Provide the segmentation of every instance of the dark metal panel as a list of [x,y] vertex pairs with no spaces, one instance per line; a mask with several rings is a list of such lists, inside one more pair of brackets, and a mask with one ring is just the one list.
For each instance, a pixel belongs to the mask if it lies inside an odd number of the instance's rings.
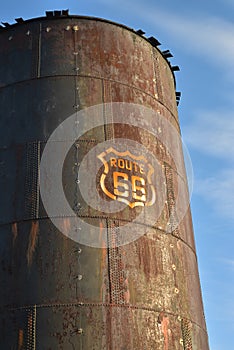
[[[156,348],[159,350],[177,350],[181,349],[182,341],[182,335],[180,322],[175,316],[139,308],[112,306],[104,304],[92,304],[82,305],[74,302],[74,304],[31,307],[20,310],[13,310],[4,316],[8,328],[13,330],[11,339],[7,339],[3,338],[3,344],[12,348],[17,348],[20,344],[28,349],[36,348],[40,350],[45,349],[67,349],[71,348],[80,349],[93,349],[97,350],[114,349],[120,349],[133,350],[144,344],[145,348],[151,349]],[[121,327],[124,323],[125,327]]]
[[[38,141],[46,141],[58,125],[69,116],[75,113],[75,96],[74,92],[75,88],[75,77],[50,77],[50,78],[28,81],[23,84],[19,84],[0,90],[0,103],[2,107],[0,113],[0,129],[6,131],[1,135],[0,146],[7,146],[11,144]],[[80,104],[79,109],[87,107],[93,104],[97,104],[102,102],[102,94],[101,81],[97,80],[80,78],[77,83],[78,89],[80,85]]]
[[[107,254],[105,250],[80,245],[62,235],[54,226],[49,219],[42,219],[38,221],[18,222],[7,225],[1,226],[1,282],[5,287],[1,293],[1,307],[5,306],[14,307],[26,307],[27,305],[61,303],[66,303],[79,301],[88,302],[108,302],[108,281],[103,287],[103,282],[107,273]],[[98,225],[103,221],[96,219],[90,219],[90,224],[94,224]],[[69,218],[64,218],[64,227],[69,224]]]
[[2,108],[1,113],[0,124],[1,130],[7,130],[2,135],[0,143],[3,147],[12,144],[36,141],[45,141],[59,124],[70,115],[74,113],[74,90],[73,92],[74,84],[73,78],[68,78],[54,78],[28,81],[23,84],[18,84],[0,91],[0,99]]
[[22,30],[18,30],[17,28],[6,31],[0,35],[1,58],[0,73],[0,87],[1,87],[20,81],[24,80],[31,79],[32,60],[33,58],[32,44],[33,38],[30,32],[27,36],[27,27],[23,27]]
[[15,222],[22,220],[37,219],[39,216],[39,169],[41,153],[41,142],[30,142],[26,144],[17,144],[7,148],[0,149],[0,166],[1,170],[0,177],[1,204],[0,219],[0,224]]
[[42,78],[43,76],[66,75],[70,75],[72,76],[76,74],[76,66],[75,64],[77,56],[77,48],[75,43],[76,33],[73,29],[74,25],[75,27],[74,21],[68,20],[61,21],[42,21],[41,26],[41,44],[40,48],[41,52],[40,59],[40,70],[39,74]]
[[[17,173],[17,158],[16,154],[15,149],[11,148],[1,148],[0,151],[0,192],[1,190],[0,203],[1,208],[0,215],[0,223],[9,222],[15,217],[15,207],[14,203],[15,201],[15,197],[19,198],[17,194],[17,181],[16,174],[19,175],[19,173]],[[18,177],[18,181],[21,182],[20,177]]]

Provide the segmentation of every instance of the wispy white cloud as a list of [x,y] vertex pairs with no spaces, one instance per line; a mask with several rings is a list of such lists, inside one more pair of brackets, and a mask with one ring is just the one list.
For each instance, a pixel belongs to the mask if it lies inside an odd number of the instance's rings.
[[161,27],[173,37],[178,41],[184,50],[188,50],[194,54],[206,57],[212,62],[216,64],[221,64],[230,67],[229,68],[234,66],[234,25],[233,23],[223,19],[210,16],[192,16],[184,17],[157,9],[154,11],[145,11],[144,15],[147,16],[148,20],[156,27]]
[[211,155],[217,157],[228,160],[233,163],[234,159],[234,113],[212,111],[208,112],[207,111],[203,112],[197,113],[196,117],[191,119],[192,121],[191,123],[184,126],[183,129],[184,138],[187,144],[200,151],[205,154]]
[[216,170],[217,171],[210,176],[202,179],[196,179],[194,185],[194,193],[202,197],[219,216],[228,218],[234,220],[234,158],[234,116],[232,113],[218,112],[215,111],[211,112],[202,112],[197,114],[195,118],[191,118],[192,122],[183,128],[184,138],[187,144],[192,147],[201,152],[201,154],[211,156],[218,161],[222,160],[222,167],[220,171]]
[[194,188],[195,193],[202,196],[206,201],[210,203],[215,210],[220,216],[224,216],[230,219],[234,220],[234,190],[233,192],[234,184],[234,168],[228,169],[221,172],[215,176],[200,180],[196,180]]
[[220,0],[218,1],[222,4],[221,5],[225,6],[225,5],[229,6],[234,7],[234,3],[233,0]]
[[[186,16],[164,10],[156,5],[149,5],[142,1],[134,1],[128,0],[128,7],[131,8],[131,13],[142,21],[142,19],[155,30],[156,34],[159,28],[176,40],[175,42],[175,46],[179,44],[183,51],[190,51],[194,55],[205,57],[214,64],[222,65],[223,69],[229,69],[234,67],[234,23],[225,19],[207,15],[190,12]],[[120,9],[122,4],[126,8],[126,1],[120,0],[116,4],[116,8]],[[110,1],[104,0],[100,0],[107,5],[108,5]]]
[[222,259],[221,261],[234,271],[234,259]]

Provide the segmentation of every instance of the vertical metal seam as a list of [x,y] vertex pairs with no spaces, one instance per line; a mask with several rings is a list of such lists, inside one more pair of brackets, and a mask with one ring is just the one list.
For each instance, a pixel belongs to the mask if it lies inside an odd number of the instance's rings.
[[34,305],[33,314],[34,314],[33,321],[33,350],[36,350],[36,330],[37,314],[37,310],[36,305]]
[[27,143],[26,149],[26,164],[25,187],[25,207],[26,215],[34,219],[39,217],[40,190],[39,188],[40,166],[40,155],[41,143],[37,141]]
[[41,143],[42,142],[38,141],[37,150],[37,166],[38,170],[37,174],[37,180],[36,197],[36,217],[38,220],[39,216],[39,212],[40,198],[40,159],[41,147]]
[[183,340],[183,344],[184,350],[193,350],[192,340],[190,328],[189,320],[185,319],[182,319],[181,322],[181,328]]
[[109,293],[110,303],[111,305],[113,301],[112,298],[112,291],[111,274],[111,270],[110,272],[111,267],[110,256],[110,232],[109,221],[110,220],[106,219],[107,236],[107,253],[108,267],[108,271],[109,287]]
[[[78,105],[79,100],[78,73],[79,73],[78,60],[77,39],[77,30],[73,30],[73,41],[74,45],[73,47],[74,63],[75,67],[74,82],[75,91],[74,98],[74,104],[76,119],[76,126],[78,129],[78,110],[80,106]],[[75,203],[75,207],[77,211],[81,209],[78,203],[79,203],[78,198],[78,191],[77,187],[79,182],[78,171],[79,152],[78,149],[79,145],[77,142],[76,147],[76,152],[75,157],[77,166],[77,170],[76,175],[75,173],[77,183],[75,189],[74,199]],[[77,280],[76,283],[76,296],[79,298],[81,294],[81,281]],[[78,269],[78,274],[82,274],[81,267],[80,256],[78,252],[78,259],[77,263]],[[78,317],[79,317],[79,329],[82,330],[82,310],[80,309]],[[79,340],[80,346],[80,350],[84,349],[83,348],[83,342],[82,331],[80,334],[80,342]]]
[[105,141],[107,140],[107,136],[106,121],[106,115],[105,104],[106,100],[105,85],[105,81],[106,80],[102,79],[102,95],[103,111],[104,127],[104,131]]
[[114,127],[113,114],[112,107],[104,105],[106,104],[104,103],[109,103],[110,106],[112,101],[111,86],[111,81],[107,80],[102,80],[103,82],[103,91],[104,117],[104,126],[105,136],[105,140],[112,140],[113,143],[115,143],[114,134]]
[[169,216],[169,222],[171,229],[172,227],[172,232],[176,237],[180,237],[180,235],[178,227],[174,227],[174,225],[177,221],[177,216],[175,210],[175,202],[176,200],[174,192],[173,177],[172,169],[168,164],[164,163],[165,174],[166,182],[167,200],[168,204]]
[[28,308],[27,317],[27,341],[26,350],[36,350],[36,331],[37,313],[37,308],[36,303],[34,306],[29,309]]
[[[79,100],[79,96],[78,91],[79,91],[78,84],[77,80],[79,67],[78,66],[78,51],[76,46],[77,38],[77,31],[75,30],[73,30],[73,46],[74,64],[74,68],[75,72],[74,77],[74,86],[75,90],[74,95],[74,104],[73,108],[75,109],[76,121],[78,123],[78,112],[79,104],[78,105]],[[78,195],[77,186],[75,191],[74,198],[74,206],[76,211],[77,211],[81,208],[79,207],[78,206]],[[79,154],[78,150],[79,144],[77,144],[76,151],[76,162],[78,165],[78,154]],[[78,176],[78,170],[77,172],[77,176],[76,180],[77,182],[79,181]],[[75,127],[79,127],[77,123]]]
[[39,26],[39,31],[38,46],[38,58],[37,73],[37,78],[41,77],[40,76],[41,70],[41,40],[42,28],[42,24],[40,21]]
[[121,249],[118,243],[118,237],[119,223],[115,223],[111,224],[109,223],[109,240],[108,244],[109,248],[108,250],[109,266],[109,274],[110,282],[111,290],[110,288],[111,296],[111,302],[114,304],[125,304],[124,291],[124,280],[125,275],[122,258]]

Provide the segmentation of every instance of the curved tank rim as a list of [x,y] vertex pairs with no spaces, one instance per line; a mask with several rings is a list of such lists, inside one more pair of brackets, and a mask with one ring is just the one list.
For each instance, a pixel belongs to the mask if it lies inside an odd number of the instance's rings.
[[[170,61],[164,57],[161,50],[156,46],[151,43],[148,38],[143,35],[142,35],[137,32],[140,29],[136,30],[124,24],[103,18],[99,17],[84,15],[76,15],[72,14],[62,15],[62,14],[59,16],[44,16],[36,17],[24,20],[21,21],[23,22],[18,23],[18,22],[11,24],[7,24],[7,26],[3,27],[2,25],[0,28],[0,34],[13,28],[20,26],[22,26],[29,23],[44,21],[50,21],[70,19],[88,20],[93,21],[101,22],[117,26],[129,31],[133,33],[138,36],[144,40],[157,50],[163,57],[165,61],[168,65],[171,71],[172,75],[174,79],[175,89],[176,87],[176,81],[175,74],[172,68]],[[51,10],[47,12],[55,12]],[[0,23],[4,24],[4,21]],[[62,10],[58,10],[61,11],[62,13]]]

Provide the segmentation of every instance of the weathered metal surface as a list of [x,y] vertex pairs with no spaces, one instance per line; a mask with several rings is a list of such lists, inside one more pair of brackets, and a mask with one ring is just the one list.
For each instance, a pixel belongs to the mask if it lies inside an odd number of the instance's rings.
[[[159,189],[165,187],[166,199],[160,216],[144,236],[126,245],[112,248],[94,248],[77,243],[60,232],[53,224],[43,206],[39,190],[39,176],[40,160],[47,141],[53,131],[68,117],[78,110],[101,103],[116,102],[138,103],[158,112],[179,131],[174,80],[170,66],[158,49],[132,30],[107,21],[83,17],[67,16],[58,19],[41,18],[8,27],[0,33],[0,128],[1,132],[0,143],[0,238],[0,270],[1,290],[0,295],[1,349],[106,349],[209,350],[205,325],[190,210],[171,234],[167,233],[167,226],[178,192],[178,182],[184,183],[185,191],[181,195],[181,202],[186,201],[186,176],[183,166],[181,146],[177,139],[169,138],[169,132],[163,129],[162,139],[167,139],[171,149],[176,150],[174,159],[158,139],[144,130],[144,116],[135,114],[140,127],[130,127],[125,124],[113,124],[116,116],[103,109],[103,123],[110,124],[88,131],[73,144],[66,158],[63,173],[63,182],[65,194],[72,208],[77,207],[77,215],[92,225],[98,227],[101,233],[104,227],[108,227],[108,239],[114,242],[118,237],[119,227],[135,218],[141,208],[128,206],[120,212],[108,214],[88,205],[82,197],[77,186],[77,170],[85,155],[101,142],[119,137],[136,141],[143,146],[157,158],[165,175],[165,183],[159,183]],[[60,217],[63,224],[63,232],[70,232],[71,219],[60,212]],[[152,128],[158,126],[152,115]],[[146,222],[141,218],[139,224],[144,227]],[[97,150],[93,157],[97,160]],[[86,166],[89,172],[88,160]]]

